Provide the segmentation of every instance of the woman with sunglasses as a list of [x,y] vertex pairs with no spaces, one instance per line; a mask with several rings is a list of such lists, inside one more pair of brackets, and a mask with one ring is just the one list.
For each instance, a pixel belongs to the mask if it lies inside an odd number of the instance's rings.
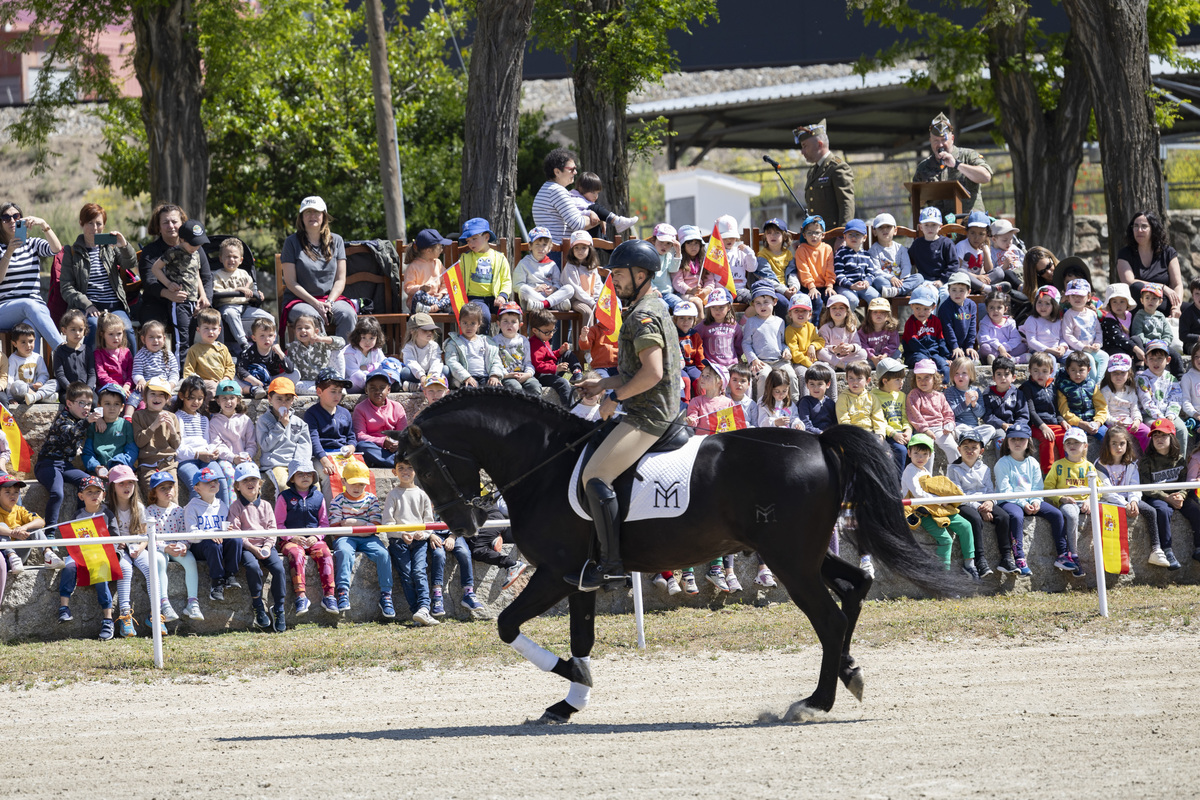
[[[0,330],[8,330],[22,322],[27,322],[55,348],[64,341],[53,320],[43,295],[40,276],[41,266],[40,259],[54,256],[62,250],[62,244],[47,221],[39,217],[25,215],[14,202],[0,203]],[[16,239],[16,228],[21,220],[27,229],[41,228],[42,237],[29,236],[23,241]]]
[[1011,314],[1019,327],[1034,310],[1029,298],[1036,295],[1038,288],[1053,285],[1058,259],[1048,248],[1035,246],[1028,249],[1023,262],[1023,270],[1021,286],[1019,292],[1015,287],[1011,295]]
[[[579,209],[573,201],[567,187],[574,183],[578,171],[575,154],[564,148],[557,148],[546,155],[544,162],[545,182],[535,196],[532,209],[535,226],[547,228],[550,232],[552,242],[560,243],[574,232],[591,228],[599,224],[600,220],[596,213]],[[549,257],[562,267],[562,252],[549,252]]]

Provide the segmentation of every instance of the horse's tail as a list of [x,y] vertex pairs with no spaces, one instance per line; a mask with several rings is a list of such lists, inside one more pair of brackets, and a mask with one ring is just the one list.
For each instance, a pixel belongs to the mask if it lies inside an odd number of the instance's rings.
[[907,522],[894,460],[875,434],[855,426],[837,425],[820,435],[820,442],[828,462],[835,465],[841,479],[843,496],[850,505],[856,524],[844,532],[857,546],[860,552],[869,553],[894,572],[934,595],[974,593],[974,586],[965,579],[959,580],[957,574],[946,572],[933,557],[930,550],[921,546],[914,538]]

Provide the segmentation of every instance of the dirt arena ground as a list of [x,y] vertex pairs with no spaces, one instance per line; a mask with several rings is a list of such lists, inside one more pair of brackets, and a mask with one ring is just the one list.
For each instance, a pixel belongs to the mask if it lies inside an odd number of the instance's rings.
[[631,797],[672,794],[746,797],[1188,797],[1198,795],[1196,721],[1200,711],[1200,637],[1192,626],[1180,632],[1106,637],[1067,634],[1059,641],[1027,646],[981,642],[908,643],[858,650],[867,678],[863,704],[843,691],[828,718],[809,724],[756,723],[762,711],[780,712],[812,687],[819,657],[814,647],[796,653],[624,656],[597,660],[591,708],[572,725],[550,728],[520,725],[565,694],[565,683],[528,665],[318,674],[136,683],[79,682],[60,687],[0,690],[0,710],[6,722],[0,753],[0,794],[9,797],[169,798],[410,797],[454,798]]

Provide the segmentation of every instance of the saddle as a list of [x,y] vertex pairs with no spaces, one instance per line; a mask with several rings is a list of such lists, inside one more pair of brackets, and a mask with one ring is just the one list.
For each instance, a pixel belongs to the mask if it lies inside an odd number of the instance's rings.
[[[620,418],[614,417],[601,424],[600,429],[586,444],[579,458],[577,470],[580,477],[575,484],[575,494],[582,508],[588,508],[588,503],[583,487],[582,476],[590,459],[603,441],[616,427],[620,422]],[[693,435],[691,428],[685,423],[685,415],[681,412],[664,433],[647,452],[646,455],[673,451],[681,448],[689,442]],[[613,488],[618,497],[623,517],[628,508],[632,484],[638,465],[634,464],[616,479]]]

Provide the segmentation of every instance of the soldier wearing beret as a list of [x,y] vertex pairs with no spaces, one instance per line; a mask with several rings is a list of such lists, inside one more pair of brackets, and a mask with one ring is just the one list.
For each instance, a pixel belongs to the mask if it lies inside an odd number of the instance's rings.
[[[948,118],[940,112],[930,125],[930,137],[931,155],[918,164],[913,178],[913,182],[958,181],[969,193],[969,198],[963,202],[962,213],[964,217],[974,210],[985,211],[980,192],[980,185],[992,181],[992,169],[978,152],[968,148],[962,148],[955,145],[953,128]],[[955,209],[952,202],[943,202],[937,205],[943,214],[954,213]]]
[[810,215],[818,215],[824,219],[828,228],[840,227],[855,217],[854,176],[850,165],[843,159],[830,151],[825,119],[817,123],[797,128],[793,131],[794,137],[806,161],[813,165],[808,174],[805,186],[805,201]]

